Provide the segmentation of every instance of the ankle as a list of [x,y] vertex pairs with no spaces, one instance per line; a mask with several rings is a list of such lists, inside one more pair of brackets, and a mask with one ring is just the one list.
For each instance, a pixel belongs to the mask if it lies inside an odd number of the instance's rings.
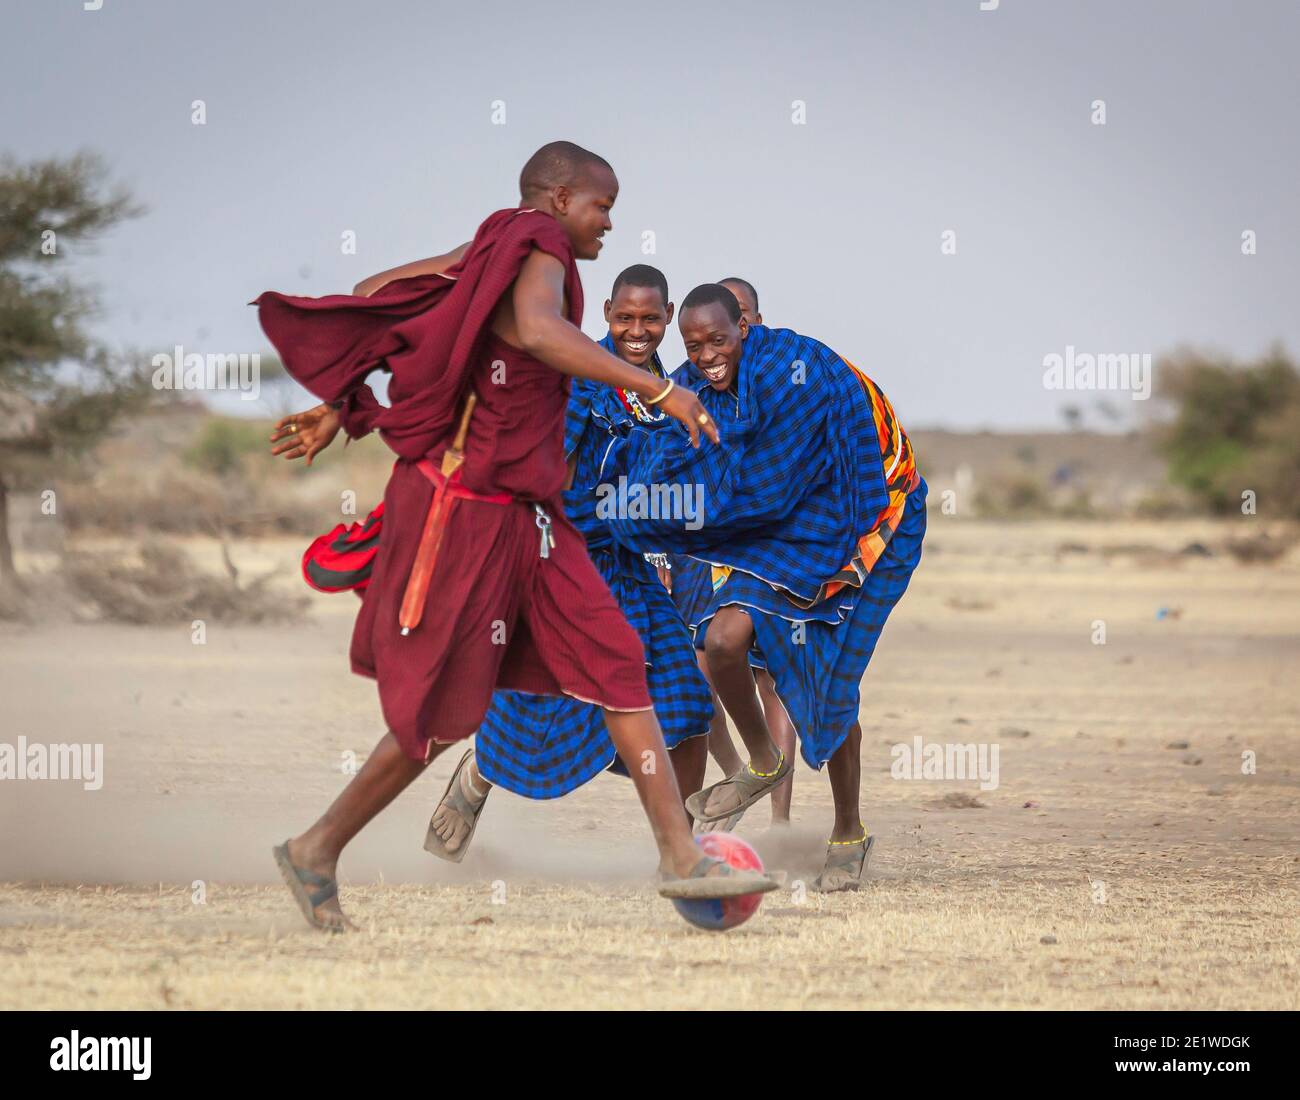
[[761,751],[752,753],[748,766],[752,773],[767,778],[774,774],[784,763],[783,755],[776,745],[769,741],[768,746]]
[[476,767],[476,761],[472,759],[461,772],[462,790],[468,799],[476,803],[486,798],[493,785],[483,777]]
[[830,843],[837,844],[860,843],[867,834],[866,826],[856,820],[852,821],[837,821],[829,838]]
[[340,854],[322,843],[319,837],[313,835],[313,829],[307,832],[289,841],[288,847],[290,858],[297,866],[315,869],[323,868],[332,871]]
[[693,837],[688,837],[685,841],[676,843],[661,853],[661,866],[678,875],[687,875],[705,854]]

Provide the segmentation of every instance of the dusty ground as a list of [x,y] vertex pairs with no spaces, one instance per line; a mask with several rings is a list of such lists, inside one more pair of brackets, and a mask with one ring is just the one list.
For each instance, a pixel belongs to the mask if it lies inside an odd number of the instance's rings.
[[[344,904],[365,929],[349,938],[323,938],[306,928],[277,879],[268,848],[311,820],[340,786],[345,752],[364,754],[379,732],[372,684],[344,674],[351,597],[320,598],[307,628],[210,628],[205,646],[193,645],[188,622],[171,629],[76,625],[0,629],[1,741],[101,741],[106,747],[106,784],[91,793],[70,782],[4,782],[0,798],[0,1007],[235,1007],[1300,1008],[1300,699],[1299,562],[1247,568],[1225,558],[1169,555],[1195,538],[1213,545],[1233,529],[1202,524],[980,524],[936,514],[926,561],[885,636],[864,688],[866,819],[879,838],[867,889],[859,895],[804,896],[799,883],[817,870],[831,800],[825,775],[797,772],[793,832],[774,839],[762,806],[739,828],[790,881],[746,927],[721,936],[693,931],[647,888],[652,849],[629,784],[606,776],[559,804],[533,804],[496,793],[466,864],[445,866],[420,851],[426,819],[454,761],[446,756],[344,855]],[[890,778],[890,746],[920,735],[928,741],[998,744],[1001,785]],[[294,558],[296,542],[241,547],[241,564]],[[1094,620],[1105,620],[1106,645],[1093,645]],[[1255,753],[1256,774],[1243,774],[1243,752]]]

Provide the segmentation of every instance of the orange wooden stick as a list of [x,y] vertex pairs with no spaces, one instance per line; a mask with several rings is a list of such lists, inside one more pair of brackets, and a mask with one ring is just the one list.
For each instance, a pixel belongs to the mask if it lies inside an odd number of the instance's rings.
[[441,462],[441,472],[446,476],[450,476],[464,461],[464,448],[466,440],[471,416],[477,401],[477,395],[472,391],[468,396],[462,417],[452,443],[444,453]]
[[[456,501],[445,493],[445,481],[436,488],[422,531],[416,557],[409,576],[399,614],[399,625],[402,635],[407,635],[419,625],[427,598],[428,588],[447,521]],[[456,434],[442,457],[441,472],[448,479],[464,463],[464,449],[471,416],[477,400],[476,394],[470,392]]]

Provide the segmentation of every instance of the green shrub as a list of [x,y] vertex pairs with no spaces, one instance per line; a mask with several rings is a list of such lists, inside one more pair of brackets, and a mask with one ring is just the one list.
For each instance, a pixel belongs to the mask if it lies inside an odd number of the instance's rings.
[[269,432],[265,422],[222,417],[213,417],[204,423],[194,443],[184,454],[186,464],[201,471],[218,476],[227,476],[244,472],[244,459],[250,455],[265,456],[269,447],[268,441]]
[[1174,407],[1174,419],[1162,432],[1161,447],[1169,463],[1170,481],[1185,488],[1201,506],[1220,514],[1240,512],[1244,490],[1254,491],[1261,514],[1300,517],[1300,370],[1279,348],[1257,361],[1243,364],[1189,352],[1161,361],[1156,372],[1159,396]]

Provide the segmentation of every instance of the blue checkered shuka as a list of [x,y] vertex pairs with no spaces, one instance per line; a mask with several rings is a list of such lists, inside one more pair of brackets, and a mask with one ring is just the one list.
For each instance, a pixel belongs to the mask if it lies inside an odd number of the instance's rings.
[[[642,421],[624,404],[615,388],[588,380],[574,378],[566,416],[565,452],[575,463],[573,487],[564,493],[565,512],[586,538],[590,555],[646,650],[648,689],[668,748],[706,732],[713,715],[709,689],[696,663],[691,636],[654,568],[640,553],[614,543],[601,509],[602,468],[611,445],[637,425],[652,433],[674,422],[649,406],[650,421]],[[476,737],[476,756],[479,769],[489,781],[528,798],[549,799],[565,795],[609,767],[622,770],[599,707],[574,698],[498,691]],[[601,346],[615,354],[613,340],[607,335]],[[653,363],[656,373],[663,374],[657,355]]]
[[675,423],[654,434],[635,428],[606,454],[606,476],[623,475],[631,482],[689,488],[702,495],[703,525],[693,530],[672,515],[618,516],[608,526],[617,543],[636,552],[668,552],[732,568],[728,577],[704,593],[698,586],[685,593],[698,645],[719,607],[742,605],[754,622],[755,644],[798,733],[807,764],[819,769],[840,745],[858,714],[860,684],[888,615],[906,589],[920,556],[926,523],[924,480],[908,494],[902,518],[882,556],[861,581],[805,607],[852,556],[859,536],[870,529],[889,500],[879,438],[870,400],[849,367],[829,347],[792,331],[751,326],[733,390],[719,393],[688,363],[674,377],[693,391],[718,424],[722,445],[691,448],[686,432]]

